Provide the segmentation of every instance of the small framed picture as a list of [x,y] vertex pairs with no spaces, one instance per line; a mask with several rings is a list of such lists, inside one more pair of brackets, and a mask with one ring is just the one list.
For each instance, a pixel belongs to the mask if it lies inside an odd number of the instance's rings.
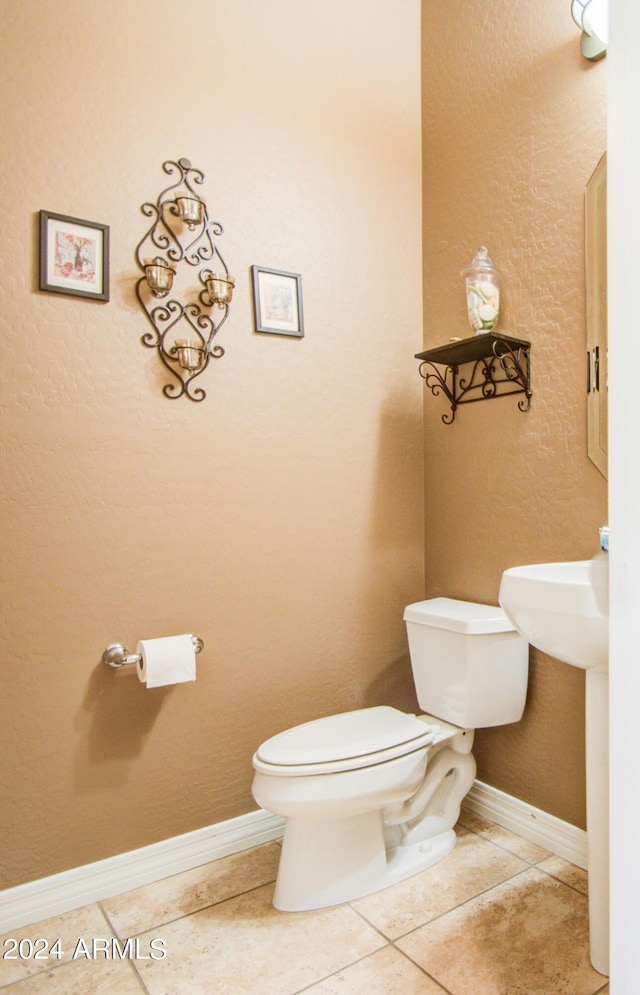
[[252,267],[254,312],[256,331],[261,332],[300,337],[304,337],[301,280],[301,275],[253,265]]
[[104,301],[109,301],[109,226],[41,210],[40,215],[40,259],[39,286],[41,290]]

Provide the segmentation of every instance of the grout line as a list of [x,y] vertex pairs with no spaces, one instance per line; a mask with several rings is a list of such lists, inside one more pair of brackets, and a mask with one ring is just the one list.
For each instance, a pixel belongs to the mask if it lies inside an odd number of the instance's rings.
[[553,880],[561,884],[580,895],[588,900],[588,892],[585,892],[563,880],[545,869],[537,865],[534,865],[535,868],[545,874]]
[[525,863],[529,868],[536,866],[526,859],[499,843],[498,843],[486,836],[473,830],[465,829],[467,828],[463,827],[466,832],[474,835],[505,853]]
[[[108,913],[104,907],[102,902],[98,902],[97,904],[106,922],[114,937],[121,942],[126,942],[117,930]],[[137,967],[136,958],[127,958],[129,964],[140,986],[141,990],[144,995],[150,995]]]
[[111,931],[114,937],[115,937],[119,940],[121,939],[103,906],[102,902],[95,903],[106,923],[108,927]]
[[457,995],[446,987],[436,976],[429,973],[409,955],[405,952],[399,949],[393,941],[392,945],[402,956],[417,968],[428,978],[438,985],[446,995]]
[[275,878],[252,887],[250,887],[231,896],[200,906],[173,918],[165,921],[147,926],[131,934],[131,938],[139,937],[154,930],[159,930],[191,917],[212,908],[223,905],[236,899],[270,886],[275,883]]
[[[384,934],[380,928],[368,919],[364,913],[360,911],[360,909],[354,907],[351,903],[347,903],[354,913],[360,917],[366,924],[381,936],[387,945],[393,945],[394,941]],[[365,898],[370,896],[364,896]],[[380,890],[384,891],[385,889]]]
[[[122,928],[112,921],[106,909],[99,903],[103,914],[117,938],[124,941],[128,938],[138,937],[153,930],[164,928],[190,916],[233,900],[265,887],[275,884],[277,872],[274,876],[256,885],[251,886],[220,899],[208,902],[193,908],[189,911],[162,922],[154,922],[139,929],[127,936],[120,932]],[[124,892],[105,901],[111,901],[123,898],[130,893]],[[269,846],[274,841],[270,841],[244,851],[249,854],[250,849],[258,849],[258,847]],[[155,882],[150,885],[141,885],[139,890],[152,886]],[[185,872],[180,872],[170,877],[176,877]],[[208,864],[203,864],[200,869],[206,868]],[[223,860],[228,858],[219,858]]]
[[[320,983],[323,983],[333,978],[350,969],[356,965],[368,960],[374,956],[387,948],[394,949],[404,960],[408,961],[412,964],[425,976],[436,983],[442,991],[444,995],[455,995],[433,976],[426,971],[408,955],[397,947],[394,942],[389,940],[381,934],[379,930],[375,930],[386,940],[385,946],[381,947],[377,950],[363,956],[350,963],[340,967],[330,974],[320,979],[316,979],[306,986],[298,990],[292,995],[303,995],[303,993],[312,989]],[[374,929],[377,929],[363,917],[364,921]],[[349,902],[344,904],[352,908]],[[358,913],[358,909],[353,909],[354,912]]]
[[[479,830],[470,828],[459,822],[456,827],[461,829],[468,833],[472,833],[487,842],[493,845],[514,857],[526,863],[531,867],[536,867],[540,862],[549,858],[555,856],[552,852],[536,844],[530,844],[537,846],[545,852],[545,856],[540,858],[539,861],[531,861],[510,849],[504,844],[493,839]],[[511,830],[503,830],[506,832],[511,832]],[[522,836],[517,838],[524,839]],[[512,832],[512,835],[518,835]]]
[[[349,903],[349,907],[369,926],[373,929],[386,941],[386,945],[397,951],[403,958],[407,960],[420,970],[422,974],[435,982],[443,991],[447,995],[456,995],[445,987],[435,976],[430,974],[408,954],[397,946],[397,941],[403,939],[411,933],[434,921],[441,916],[438,916],[423,923],[406,933],[392,939],[385,935],[380,928],[373,923],[366,917],[364,913]],[[460,907],[454,905],[454,909]]]
[[[25,977],[16,979],[6,984],[0,984],[0,991],[4,991],[12,989],[12,987],[27,981],[43,976],[48,973],[67,966],[74,963],[73,959],[69,960],[63,960],[53,963],[47,961],[46,967],[39,968],[31,974],[24,975]],[[118,938],[102,909],[100,903],[94,902],[70,911],[88,910],[96,906],[106,920],[106,925],[112,934],[112,938]],[[30,925],[17,928],[14,932],[21,933],[28,931],[32,933],[36,933],[40,923],[35,923]]]
[[135,958],[129,960],[130,966],[139,985],[140,985],[141,991],[145,995],[149,995],[149,991],[142,978],[136,964]]
[[546,855],[537,861],[533,862],[510,849],[505,845],[492,839],[479,830],[469,828],[460,823],[460,827],[467,833],[472,833],[477,836],[507,853],[528,864],[530,868],[538,870],[545,874],[549,877],[586,898],[588,898],[588,892],[585,892],[552,873],[545,868],[541,866],[544,861],[554,857],[563,861],[570,866],[583,870],[579,865],[574,864],[562,857],[558,857],[550,851],[546,851]]
[[323,983],[337,976],[341,973],[368,959],[368,958],[386,948],[381,946],[379,949],[356,959],[356,960],[338,968],[336,970],[322,978],[317,978],[297,991],[291,995],[299,995],[313,988],[320,983]]
[[448,909],[434,916],[425,922],[411,928],[411,929],[395,938],[394,942],[405,938],[416,932],[424,927],[432,924],[475,901],[481,897],[489,894],[497,888],[502,886],[524,874],[532,868],[528,866],[521,869],[514,874],[492,885],[460,902]]

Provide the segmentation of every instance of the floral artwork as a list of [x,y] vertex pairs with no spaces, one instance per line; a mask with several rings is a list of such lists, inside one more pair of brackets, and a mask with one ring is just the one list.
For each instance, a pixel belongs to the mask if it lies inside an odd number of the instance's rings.
[[56,231],[55,240],[54,271],[56,275],[65,277],[73,280],[94,282],[96,270],[96,239],[77,236],[61,231]]
[[105,301],[109,300],[109,228],[105,225],[57,214],[40,211],[40,289],[53,292]]

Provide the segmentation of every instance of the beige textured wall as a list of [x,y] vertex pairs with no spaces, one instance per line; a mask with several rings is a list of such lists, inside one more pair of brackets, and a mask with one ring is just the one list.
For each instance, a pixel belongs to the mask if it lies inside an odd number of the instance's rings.
[[[588,558],[598,549],[598,528],[607,518],[606,482],[586,457],[583,189],[605,146],[606,60],[593,65],[582,59],[568,3],[489,0],[478,5],[465,0],[429,0],[423,3],[423,67],[424,307],[426,347],[446,342],[451,335],[469,335],[461,270],[483,243],[504,275],[501,329],[531,341],[533,398],[530,412],[519,413],[515,397],[460,408],[453,426],[442,425],[443,398],[425,397],[425,525],[427,596],[446,595],[496,603],[502,570],[523,562]],[[480,778],[578,826],[584,826],[584,675],[533,650],[528,706],[521,724],[477,733],[476,750]]]
[[[167,0],[69,0],[64,5],[25,0],[3,5],[2,104],[3,273],[1,283],[2,537],[0,886],[7,887],[239,815],[256,807],[250,794],[252,752],[264,738],[293,723],[338,710],[386,701],[413,708],[402,609],[424,591],[421,389],[413,357],[421,338],[420,0],[397,0],[391,25],[383,0],[268,0],[188,0],[178,7]],[[146,227],[140,208],[166,185],[162,162],[182,156],[204,171],[210,213],[225,226],[221,250],[238,283],[232,313],[218,340],[227,351],[201,378],[209,397],[201,404],[164,399],[160,363],[139,341],[148,326],[134,299],[134,249]],[[37,291],[37,211],[42,208],[111,225],[112,300],[105,305]],[[195,630],[205,641],[196,684],[149,691],[129,672],[112,672],[98,662],[106,644]],[[248,270],[253,263],[302,272],[306,334],[302,341],[253,333]]]

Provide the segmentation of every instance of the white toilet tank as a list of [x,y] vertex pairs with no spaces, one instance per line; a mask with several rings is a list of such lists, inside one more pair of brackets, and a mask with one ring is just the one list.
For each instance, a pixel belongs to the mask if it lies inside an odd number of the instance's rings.
[[464,728],[472,729],[502,725],[518,721],[523,713],[526,697],[528,677],[528,642],[518,634],[501,608],[446,598],[435,598],[407,606],[404,613],[415,685],[420,706],[427,713]]

